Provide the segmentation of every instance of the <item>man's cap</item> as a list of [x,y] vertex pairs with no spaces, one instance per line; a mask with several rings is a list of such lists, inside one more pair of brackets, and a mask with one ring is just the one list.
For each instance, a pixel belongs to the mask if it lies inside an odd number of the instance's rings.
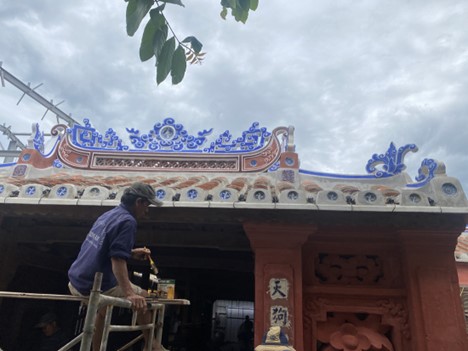
[[156,206],[162,206],[162,202],[156,198],[156,194],[152,186],[151,185],[139,182],[135,182],[129,187],[125,189],[124,194],[130,194],[147,199],[150,203]]
[[35,328],[41,328],[55,321],[57,321],[57,316],[56,314],[52,312],[48,312],[41,317],[39,321],[35,326]]

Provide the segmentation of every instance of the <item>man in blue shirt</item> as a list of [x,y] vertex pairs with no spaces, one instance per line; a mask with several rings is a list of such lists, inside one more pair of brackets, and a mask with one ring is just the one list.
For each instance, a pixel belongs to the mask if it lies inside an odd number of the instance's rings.
[[[140,311],[138,323],[143,324],[150,324],[150,315],[146,310],[146,302],[147,292],[130,282],[128,275],[127,260],[131,258],[145,260],[152,254],[148,248],[134,248],[137,225],[137,220],[142,218],[147,214],[149,205],[161,206],[162,202],[156,199],[154,189],[148,184],[137,182],[127,188],[122,196],[120,205],[100,216],[94,224],[82,245],[77,258],[68,271],[69,282],[69,289],[73,295],[82,296],[88,296],[93,285],[94,277],[96,272],[103,272],[102,287],[103,294],[116,297],[122,297],[131,301],[133,309]],[[93,350],[99,350],[102,336],[105,310],[101,308],[98,312],[93,340]],[[162,349],[162,345],[154,345],[153,350]],[[144,334],[146,342],[149,336],[147,330]]]

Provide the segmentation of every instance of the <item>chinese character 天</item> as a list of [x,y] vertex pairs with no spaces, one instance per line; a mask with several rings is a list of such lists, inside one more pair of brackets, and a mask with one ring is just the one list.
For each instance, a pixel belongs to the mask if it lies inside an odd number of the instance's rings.
[[269,284],[269,294],[271,298],[271,299],[275,300],[276,299],[288,299],[289,284],[288,280],[283,278],[271,278]]

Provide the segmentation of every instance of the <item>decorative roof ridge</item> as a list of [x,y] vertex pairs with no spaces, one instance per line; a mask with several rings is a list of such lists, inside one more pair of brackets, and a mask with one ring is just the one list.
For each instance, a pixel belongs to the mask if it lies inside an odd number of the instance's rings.
[[[51,151],[45,154],[44,133],[40,132],[38,123],[33,124],[33,134],[28,143],[28,148],[23,151],[17,164],[1,165],[0,172],[13,169],[12,177],[28,177],[26,165],[30,165],[38,169],[54,168],[59,170],[72,169],[95,173],[104,171],[115,172],[157,172],[200,173],[212,173],[275,172],[281,169],[288,169],[289,174],[284,180],[296,178],[293,174],[308,175],[322,179],[343,180],[342,186],[354,193],[349,182],[360,181],[368,181],[377,182],[384,179],[403,181],[406,188],[419,189],[424,187],[437,177],[446,176],[445,163],[429,158],[423,159],[414,182],[403,172],[406,168],[404,161],[406,154],[419,150],[415,144],[408,144],[397,148],[392,141],[386,153],[372,155],[365,167],[367,174],[361,175],[327,173],[307,170],[299,168],[299,161],[294,151],[294,127],[278,127],[270,133],[256,122],[237,139],[233,139],[229,131],[225,131],[208,147],[203,146],[213,129],[200,131],[195,135],[189,134],[181,124],[177,124],[173,118],[166,118],[163,122],[157,123],[147,134],[141,134],[138,130],[127,128],[133,145],[140,145],[135,149],[131,149],[122,142],[113,129],[109,128],[103,136],[91,124],[88,119],[84,119],[84,125],[75,125],[71,128],[61,125],[53,126],[51,133],[56,142]],[[281,135],[283,140],[278,140]]]
[[[170,153],[211,153],[215,154],[246,153],[262,149],[268,142],[272,135],[265,127],[259,127],[259,123],[255,122],[237,138],[233,138],[232,134],[227,130],[222,133],[207,146],[208,138],[212,133],[213,129],[199,131],[196,135],[189,134],[182,124],[178,124],[173,118],[167,118],[157,123],[146,134],[135,128],[125,128],[132,146],[126,145],[114,129],[110,128],[103,134],[99,133],[91,124],[89,119],[84,119],[84,125],[75,125],[67,130],[71,144],[84,150],[117,151],[157,152]],[[41,145],[40,139],[35,144]]]
[[[368,174],[361,175],[357,174],[341,174],[321,172],[299,169],[299,173],[324,178],[331,178],[347,180],[372,180],[386,178],[390,178],[404,173],[406,166],[404,163],[405,156],[410,152],[418,152],[418,147],[414,144],[407,144],[397,149],[392,141],[387,151],[383,154],[373,154],[366,164],[366,170]],[[421,166],[418,170],[418,176],[415,177],[415,182],[408,183],[405,185],[409,188],[421,188],[428,184],[435,176],[446,176],[446,168],[444,163],[434,159],[426,158],[421,162]]]
[[[49,154],[44,155],[44,134],[40,132],[37,123],[33,128],[33,134],[28,148],[24,149],[19,158],[18,164],[31,164],[38,168],[50,167],[80,169],[90,171],[121,171],[144,172],[151,171],[174,172],[262,172],[267,170],[279,160],[281,152],[294,148],[288,141],[295,128],[277,127],[270,134],[265,127],[259,127],[259,122],[254,122],[248,130],[242,132],[242,136],[233,139],[228,129],[207,147],[204,146],[212,129],[198,132],[198,136],[190,135],[181,124],[177,124],[173,118],[167,118],[161,123],[157,123],[147,134],[142,134],[136,129],[127,129],[134,148],[125,145],[113,129],[109,128],[104,134],[100,134],[91,124],[88,119],[84,119],[84,125],[75,125],[69,128],[63,125],[53,126],[51,133],[56,139],[55,145]],[[18,170],[17,175],[23,172]]]

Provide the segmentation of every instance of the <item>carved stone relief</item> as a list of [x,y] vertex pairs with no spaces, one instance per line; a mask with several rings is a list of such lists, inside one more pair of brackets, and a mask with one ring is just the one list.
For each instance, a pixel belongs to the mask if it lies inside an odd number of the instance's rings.
[[387,300],[379,301],[378,306],[382,307],[386,312],[390,316],[394,319],[398,321],[402,335],[407,339],[410,339],[411,335],[408,320],[408,313],[402,304],[390,299]]
[[379,284],[384,275],[380,257],[375,255],[347,255],[320,253],[316,259],[315,266],[315,274],[321,284],[368,285],[375,285]]
[[381,316],[375,314],[359,313],[338,313],[328,312],[326,322],[317,322],[317,351],[363,351],[367,350],[378,351],[393,351],[395,350],[390,339],[392,327],[382,324]]
[[305,350],[310,351],[397,351],[407,350],[404,345],[410,342],[411,334],[408,319],[408,312],[402,301],[390,298],[378,300],[361,300],[345,301],[348,299],[341,297],[328,299],[321,297],[310,295],[304,301],[304,332]]

